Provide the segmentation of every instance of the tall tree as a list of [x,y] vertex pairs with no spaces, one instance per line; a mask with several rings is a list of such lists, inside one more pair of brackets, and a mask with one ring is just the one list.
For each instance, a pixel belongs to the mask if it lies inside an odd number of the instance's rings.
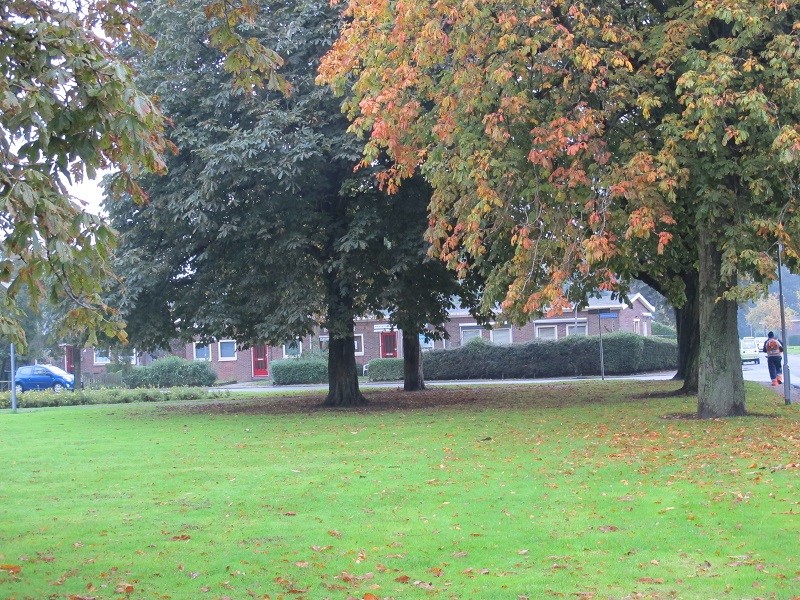
[[125,338],[115,311],[102,300],[102,286],[109,276],[108,259],[114,238],[112,230],[70,198],[66,183],[93,176],[98,168],[118,168],[115,187],[139,197],[142,193],[131,177],[143,171],[164,171],[161,155],[167,146],[162,134],[162,117],[149,98],[136,89],[129,68],[112,54],[111,46],[117,42],[145,43],[147,39],[139,35],[131,3],[121,0],[109,2],[89,1],[76,6],[71,2],[52,0],[25,1],[13,0],[0,3],[0,218],[4,235],[0,241],[0,282],[8,285],[8,293],[1,296],[0,335],[25,345],[25,338],[15,300],[25,287],[33,306],[38,307],[42,300],[67,300],[72,304],[68,322],[72,328],[87,331],[91,339],[99,331]]
[[[746,318],[747,323],[761,331],[771,330],[780,331],[782,322],[779,299],[776,295],[771,295],[764,298],[757,300],[747,313]],[[791,322],[795,315],[795,311],[787,307],[784,311],[784,318],[786,322]]]
[[[618,289],[618,276],[641,271],[671,286],[665,295],[682,294],[689,303],[696,282],[699,339],[698,414],[704,417],[744,414],[744,393],[736,341],[736,299],[759,294],[776,273],[771,244],[785,243],[787,263],[797,267],[797,231],[800,224],[796,188],[800,143],[800,41],[796,35],[800,10],[797,1],[737,0],[622,2],[618,1],[530,0],[516,3],[401,0],[373,3],[351,0],[347,8],[348,25],[322,67],[321,79],[350,94],[345,104],[357,130],[371,133],[365,148],[365,163],[385,149],[396,163],[383,179],[390,188],[419,167],[434,187],[429,235],[444,258],[459,269],[478,269],[487,274],[488,301],[502,299],[504,308],[518,320],[544,308],[559,310],[565,303],[565,281],[578,276],[583,285]],[[512,248],[511,258],[497,263],[485,257],[498,244]],[[738,283],[744,274],[755,283],[747,288]]]
[[458,307],[469,308],[479,322],[488,321],[488,316],[479,311],[480,282],[476,280],[473,273],[468,279],[461,279],[438,258],[429,256],[430,245],[423,239],[427,225],[427,208],[431,195],[430,186],[419,175],[405,183],[390,203],[382,205],[381,220],[392,225],[386,231],[383,243],[374,259],[384,267],[374,291],[382,308],[386,310],[392,323],[403,331],[404,391],[416,391],[425,389],[420,335],[437,341],[448,336],[444,325],[449,319],[449,310]]
[[[336,35],[339,11],[316,2],[264,3],[247,31],[264,46],[279,49],[285,62],[281,73],[291,93],[235,87],[218,51],[204,43],[209,29],[200,1],[175,4],[166,0],[141,3],[146,28],[160,41],[155,53],[136,57],[142,87],[159,96],[164,111],[175,124],[169,135],[181,152],[168,160],[169,174],[165,177],[147,177],[141,182],[151,198],[147,204],[112,204],[107,208],[122,236],[116,265],[124,280],[119,297],[132,339],[139,348],[167,347],[172,339],[230,337],[242,344],[283,343],[320,325],[329,330],[329,405],[355,405],[364,402],[356,376],[353,325],[355,316],[383,309],[384,292],[398,269],[397,249],[404,234],[415,235],[415,259],[420,263],[421,232],[426,221],[423,201],[414,212],[404,206],[404,196],[391,196],[377,189],[372,171],[352,172],[360,157],[359,143],[346,132],[348,124],[330,90],[314,85],[316,65]],[[407,219],[415,219],[416,226],[408,228]]]

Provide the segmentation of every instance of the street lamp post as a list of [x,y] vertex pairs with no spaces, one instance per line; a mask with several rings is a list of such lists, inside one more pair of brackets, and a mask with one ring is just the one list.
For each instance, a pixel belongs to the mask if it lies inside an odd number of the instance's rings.
[[783,342],[783,380],[785,404],[791,404],[791,395],[790,372],[788,361],[788,345],[786,327],[782,281],[782,243],[778,243],[778,272],[779,294],[779,302],[781,325],[781,338]]

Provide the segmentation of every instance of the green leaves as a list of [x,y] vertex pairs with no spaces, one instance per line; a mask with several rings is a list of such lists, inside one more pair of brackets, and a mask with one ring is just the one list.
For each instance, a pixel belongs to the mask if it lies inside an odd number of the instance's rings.
[[[81,14],[68,13],[56,2],[33,3],[9,2],[0,8],[0,213],[8,235],[0,244],[0,253],[17,268],[4,270],[3,282],[11,284],[3,302],[9,310],[23,285],[30,291],[30,302],[37,307],[41,299],[70,304],[64,324],[68,329],[87,330],[92,340],[97,332],[124,338],[117,315],[100,297],[111,273],[107,262],[114,240],[113,231],[81,210],[69,197],[64,183],[94,176],[98,169],[118,168],[122,174],[164,170],[161,155],[169,146],[163,136],[163,118],[150,99],[135,90],[129,69],[109,52],[111,43],[145,42],[135,31],[136,23],[130,3],[122,1],[112,3],[88,2]],[[106,39],[95,35],[94,26],[104,28]],[[20,328],[10,338],[23,342]],[[135,196],[140,195],[136,185],[126,189]]]

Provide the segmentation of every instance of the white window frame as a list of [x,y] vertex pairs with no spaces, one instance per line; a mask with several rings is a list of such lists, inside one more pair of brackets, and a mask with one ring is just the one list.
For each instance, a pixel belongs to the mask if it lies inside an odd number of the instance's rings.
[[435,349],[435,340],[432,338],[426,338],[425,334],[419,334],[420,347],[422,351],[427,351]]
[[633,320],[633,333],[637,334],[641,334],[641,322],[640,318],[636,317]]
[[294,341],[297,346],[298,350],[298,354],[287,354],[287,344],[286,343],[282,345],[283,355],[284,358],[298,358],[302,355],[303,351],[303,344],[302,340],[298,339]]
[[[536,339],[554,340],[558,340],[558,326],[554,324],[548,324],[546,325],[536,325],[535,327]],[[554,335],[551,337],[544,337],[540,334],[542,330],[552,330]]]
[[[474,337],[483,337],[483,327],[478,325],[479,324],[475,323],[470,324],[459,324],[459,332],[460,342],[462,346],[469,342]],[[475,331],[479,332],[477,336],[470,337],[465,340],[464,335],[465,331],[471,332]]]
[[[238,350],[237,345],[235,340],[229,339],[223,339],[217,341],[218,349],[218,362],[229,362],[236,361],[238,357]],[[223,356],[222,345],[225,344],[230,344],[231,342],[233,345],[233,356]]]
[[[201,361],[210,362],[212,353],[210,344],[197,342],[193,342],[193,360],[197,361]],[[208,357],[201,357],[203,356],[198,357],[197,351],[198,347],[206,347],[208,350]]]
[[[355,356],[365,356],[364,345],[364,334],[354,334]],[[360,339],[360,346],[361,350],[358,350],[359,344],[356,344],[355,341],[356,339]]]
[[[491,330],[491,340],[493,344],[502,345],[512,345],[513,343],[513,336],[512,327],[509,325],[505,325],[500,327],[496,327]],[[501,330],[508,331],[508,340],[507,344],[506,343],[498,344],[495,340],[495,332],[499,331]]]
[[[567,336],[575,335],[584,336],[588,336],[588,325],[586,321],[580,322],[579,320],[577,326],[573,323],[568,323],[566,326],[566,332]],[[575,332],[576,328],[579,329],[577,333]]]
[[106,348],[107,349],[103,349],[93,348],[93,364],[97,366],[110,364],[111,362],[110,350]]

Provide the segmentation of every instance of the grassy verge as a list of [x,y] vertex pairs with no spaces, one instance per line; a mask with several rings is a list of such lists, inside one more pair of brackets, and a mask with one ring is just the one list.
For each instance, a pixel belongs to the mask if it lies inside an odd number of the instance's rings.
[[793,598],[800,584],[797,554],[799,499],[800,414],[771,390],[748,383],[748,408],[758,416],[709,421],[684,418],[695,411],[695,398],[656,398],[675,383],[587,382],[569,384],[462,388],[416,393],[368,392],[372,405],[359,411],[323,411],[317,407],[322,395],[264,399],[238,398],[201,402],[76,407],[0,412],[0,444],[3,473],[0,488],[0,598],[27,599],[284,598],[637,598]]

